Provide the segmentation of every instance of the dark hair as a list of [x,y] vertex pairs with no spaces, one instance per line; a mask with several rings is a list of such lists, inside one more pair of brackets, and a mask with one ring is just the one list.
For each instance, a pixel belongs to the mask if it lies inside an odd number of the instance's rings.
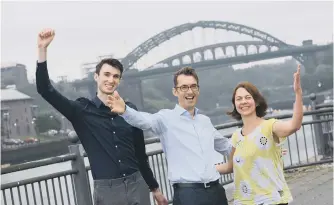
[[199,80],[196,72],[193,68],[189,67],[183,67],[174,74],[174,87],[178,86],[177,85],[177,79],[179,75],[193,76],[196,79],[197,83],[198,84],[199,84]]
[[235,119],[237,120],[241,120],[241,115],[237,112],[235,104],[235,98],[236,92],[239,88],[243,88],[247,90],[252,96],[255,102],[256,106],[256,115],[259,117],[263,117],[267,114],[266,113],[268,107],[266,101],[259,91],[256,86],[249,82],[242,82],[238,84],[234,90],[232,98],[233,110],[234,111],[227,112],[227,115],[229,115]]
[[121,74],[122,77],[123,70],[123,66],[119,60],[111,58],[107,58],[102,60],[96,65],[96,69],[95,73],[99,75],[101,69],[104,64],[107,64],[119,70]]

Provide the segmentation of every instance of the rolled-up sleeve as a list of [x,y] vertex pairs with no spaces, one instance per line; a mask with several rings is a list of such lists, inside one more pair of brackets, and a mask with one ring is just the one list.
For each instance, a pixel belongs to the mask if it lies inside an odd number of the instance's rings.
[[221,154],[227,156],[229,156],[232,150],[232,144],[231,139],[228,138],[223,136],[218,130],[215,130],[214,133],[214,149]]

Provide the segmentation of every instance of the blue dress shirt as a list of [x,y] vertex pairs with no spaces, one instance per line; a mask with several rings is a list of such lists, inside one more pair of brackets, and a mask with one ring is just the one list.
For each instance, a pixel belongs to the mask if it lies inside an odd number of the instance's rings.
[[178,105],[176,105],[174,109],[163,109],[154,114],[137,111],[126,105],[126,110],[121,116],[132,126],[145,130],[149,130],[159,137],[168,163],[168,177],[171,183],[206,183],[217,180],[220,176],[215,167],[216,159],[216,155],[215,151],[227,156],[230,154],[232,147],[230,141],[221,135],[221,133],[214,128],[209,117],[198,113],[198,108],[195,109],[195,115],[192,117],[190,113]]

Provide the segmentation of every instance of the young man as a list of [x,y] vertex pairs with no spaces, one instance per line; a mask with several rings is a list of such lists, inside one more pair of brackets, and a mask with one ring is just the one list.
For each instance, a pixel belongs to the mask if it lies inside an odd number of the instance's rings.
[[[150,204],[148,188],[152,191],[155,199],[159,205],[167,205],[167,200],[159,190],[157,182],[149,166],[148,159],[145,150],[143,131],[131,126],[115,113],[110,112],[110,109],[106,105],[107,96],[113,93],[119,85],[123,70],[122,64],[117,59],[103,59],[96,67],[96,72],[93,77],[97,83],[97,96],[91,100],[84,98],[80,98],[75,101],[70,100],[63,96],[51,85],[48,74],[47,67],[47,48],[55,36],[54,30],[47,29],[38,34],[38,60],[36,74],[37,91],[42,97],[61,113],[71,122],[86,152],[90,162],[94,184],[94,205],[146,205]],[[130,108],[137,109],[133,104],[127,103]]]
[[[170,181],[173,185],[174,191],[173,205],[228,205],[224,189],[219,182],[220,175],[216,169],[214,158],[215,150],[222,154],[227,155],[231,152],[232,147],[227,138],[223,137],[214,127],[208,117],[198,113],[198,109],[195,107],[199,94],[199,80],[197,74],[192,68],[186,67],[178,71],[174,76],[174,87],[172,92],[178,99],[178,103],[173,110],[164,109],[154,114],[139,112],[127,105],[115,90],[114,96],[108,96],[109,100],[107,102],[113,112],[117,113],[125,119],[131,125],[144,130],[150,130],[160,137],[163,149],[165,153],[168,164],[168,176]],[[222,173],[228,173],[230,163],[225,163],[221,170]]]

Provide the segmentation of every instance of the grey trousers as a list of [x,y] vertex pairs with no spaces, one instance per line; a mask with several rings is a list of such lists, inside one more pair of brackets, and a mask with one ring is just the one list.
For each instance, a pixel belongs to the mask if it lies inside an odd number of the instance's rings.
[[93,199],[94,205],[150,205],[150,196],[149,189],[140,172],[137,172],[129,176],[122,178],[106,180],[94,180],[94,186]]

